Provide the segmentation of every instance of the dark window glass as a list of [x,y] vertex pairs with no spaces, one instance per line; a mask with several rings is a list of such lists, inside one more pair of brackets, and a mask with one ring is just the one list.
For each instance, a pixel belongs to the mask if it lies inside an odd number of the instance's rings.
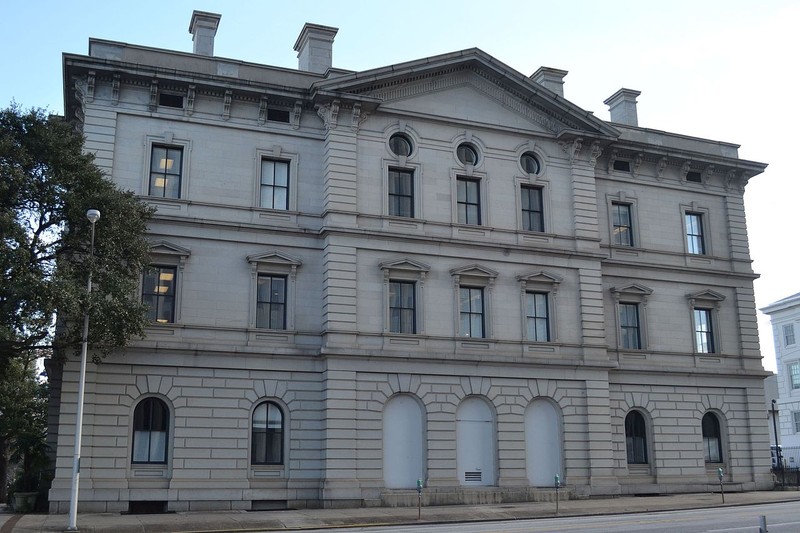
[[286,329],[286,276],[263,275],[259,275],[257,282],[257,298],[256,327],[270,329]]
[[637,411],[630,411],[626,417],[625,422],[626,449],[627,453],[627,464],[648,464],[646,426],[644,416]]
[[394,216],[407,217],[411,218],[414,217],[414,199],[413,176],[413,171],[398,169],[389,169],[389,215]]
[[394,333],[416,333],[416,325],[415,316],[416,312],[415,291],[415,283],[410,281],[390,281],[389,288],[389,299],[390,331]]
[[713,331],[712,316],[712,309],[694,308],[694,319],[696,343],[697,353],[716,353]]
[[619,303],[620,324],[622,347],[628,349],[641,349],[641,339],[639,317],[638,304],[634,303]]
[[261,207],[266,208],[284,210],[288,210],[289,204],[289,162],[276,160],[262,159],[260,195],[261,197]]
[[176,277],[177,268],[173,266],[160,266],[154,265],[144,270],[142,288],[142,302],[148,306],[148,319],[153,322],[162,323],[173,323],[175,319]]
[[546,342],[550,340],[549,329],[549,311],[548,294],[541,292],[528,292],[526,295],[526,309],[527,331],[528,340],[539,342]]
[[523,169],[526,173],[531,174],[538,174],[541,169],[541,165],[537,156],[532,152],[525,152],[521,157],[520,162]]
[[685,220],[687,244],[688,253],[701,255],[706,253],[704,238],[703,217],[702,213],[693,213],[687,212],[685,215]]
[[283,464],[283,444],[284,422],[282,410],[276,403],[267,401],[260,404],[255,408],[252,418],[252,433],[251,437],[252,445],[251,463],[255,465],[276,465]]
[[723,459],[720,424],[717,416],[712,413],[706,413],[702,420],[702,431],[704,447],[705,463],[721,463]]
[[472,145],[465,143],[463,143],[457,147],[457,157],[460,162],[465,165],[469,164],[472,165],[476,165],[478,160],[478,154],[476,149]]
[[613,244],[623,246],[634,246],[631,210],[631,204],[613,202],[612,205],[613,231]]
[[152,196],[168,198],[180,198],[183,148],[179,147],[153,145],[151,149],[151,164],[149,186],[149,195]]
[[403,156],[407,157],[411,155],[413,145],[412,144],[410,139],[405,135],[397,133],[391,136],[389,142],[389,146],[392,153],[399,157]]
[[521,186],[521,201],[523,230],[527,231],[531,231],[544,232],[543,202],[543,190],[541,187]]
[[686,181],[701,183],[702,181],[702,176],[700,172],[693,171],[689,171],[686,175]]
[[169,420],[169,411],[165,403],[157,398],[146,398],[139,403],[134,410],[133,431],[133,444],[132,463],[154,463],[165,464],[167,457],[167,443]]
[[160,93],[159,96],[159,106],[163,106],[177,108],[183,108],[183,96],[174,94]]
[[462,336],[475,338],[485,338],[485,332],[483,293],[483,288],[467,287],[461,286],[459,296],[460,304],[460,333]]
[[290,123],[290,113],[288,110],[276,109],[268,108],[267,113],[267,120],[275,122]]
[[629,161],[621,160],[615,160],[613,165],[613,169],[617,171],[628,172],[632,171],[631,170],[630,163]]
[[464,224],[468,224],[481,225],[480,183],[478,180],[463,178],[457,178],[457,198],[458,222]]

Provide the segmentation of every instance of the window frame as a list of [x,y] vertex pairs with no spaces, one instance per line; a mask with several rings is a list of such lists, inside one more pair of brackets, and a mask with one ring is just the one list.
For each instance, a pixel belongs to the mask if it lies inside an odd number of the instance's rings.
[[[558,289],[563,278],[545,271],[537,271],[518,276],[520,294],[521,324],[521,333],[523,341],[534,343],[544,342],[551,343],[558,341],[557,298]],[[546,294],[548,313],[547,321],[548,337],[547,341],[538,340],[530,335],[527,311],[527,300],[530,293]]]
[[717,346],[714,333],[715,321],[712,308],[696,306],[693,309],[693,316],[695,347],[697,353],[706,354],[710,354],[717,353]]
[[[388,216],[403,218],[417,218],[416,203],[417,205],[417,187],[416,172],[414,168],[401,168],[393,165],[389,165],[386,170],[387,176],[386,180],[387,194],[387,203],[386,212]],[[409,181],[410,194],[406,195],[392,192],[392,172],[402,175],[405,175]],[[392,197],[403,198],[408,198],[410,214],[401,214],[393,212],[393,204]]]
[[[151,323],[162,324],[174,324],[176,321],[177,285],[178,269],[177,265],[150,264],[145,269],[142,275],[141,292],[141,298],[143,303],[148,306],[148,318]],[[161,303],[171,298],[171,309],[168,319],[162,321],[159,312],[162,308]],[[169,290],[164,293],[156,289],[162,288],[161,282],[168,269],[172,277],[169,285],[171,292]],[[155,270],[157,274],[153,292],[146,292],[148,285],[148,273]],[[156,303],[154,317],[150,317],[153,306],[148,304],[148,298],[154,298]]]
[[[618,303],[620,314],[619,318],[621,338],[621,348],[627,350],[642,350],[641,333],[641,325],[639,309],[639,302],[624,302],[622,301]],[[629,311],[632,310],[635,321],[633,325],[625,323],[624,317],[630,317],[630,313],[622,311]],[[628,340],[632,337],[628,334],[632,332],[635,334],[634,345],[628,345]]]
[[[723,436],[723,424],[716,412],[706,411],[701,420],[701,431],[703,444],[704,460],[706,464],[724,464],[725,458]],[[706,423],[706,419],[713,420],[713,427],[709,428]],[[707,435],[709,429],[714,430],[709,433],[717,433],[715,434]],[[712,453],[716,451],[716,456]],[[717,449],[712,449],[712,446]]]
[[[540,233],[544,233],[546,229],[545,222],[545,216],[544,201],[545,192],[544,185],[524,183],[520,185],[520,205],[521,227],[522,231]],[[524,199],[525,195],[525,191],[538,191],[538,210],[530,208],[526,209]],[[529,225],[532,217],[539,223],[540,229],[525,226]]]
[[784,344],[784,346],[792,346],[796,344],[796,341],[794,328],[794,324],[782,324],[782,333]]
[[[259,175],[259,208],[280,211],[289,211],[289,198],[294,192],[291,188],[291,161],[284,159],[280,159],[268,157],[262,157],[260,163],[261,167]],[[279,185],[275,183],[277,172],[278,164],[285,165],[286,173],[286,185]],[[264,178],[265,174],[264,169],[265,162],[273,164],[273,184],[264,184]],[[275,200],[277,191],[283,190],[285,195],[284,201],[282,206],[278,207]],[[270,205],[265,205],[264,198],[265,189],[271,191],[272,200]]]
[[[430,266],[407,257],[382,262],[379,266],[382,272],[383,280],[383,297],[382,301],[383,317],[383,333],[393,335],[415,335],[424,334],[425,330],[424,311],[424,290],[427,274],[430,270]],[[414,321],[414,333],[392,332],[391,311],[390,307],[391,301],[390,292],[391,284],[396,282],[405,283],[413,283],[414,299],[415,306],[413,311]]]
[[[725,296],[712,290],[705,290],[687,296],[690,305],[691,313],[690,321],[691,327],[691,335],[694,353],[699,355],[716,354],[720,354],[724,353],[720,328],[720,320],[719,315],[722,302],[725,300]],[[710,324],[707,331],[698,329],[697,318],[697,311],[702,311],[707,317]],[[697,334],[703,334],[710,340],[712,351],[707,351],[701,350],[704,344],[700,340]]]
[[787,364],[787,373],[789,380],[789,385],[790,391],[792,391],[800,389],[800,361],[796,361]]
[[[297,205],[298,199],[298,183],[299,155],[295,153],[283,150],[282,146],[277,144],[270,147],[256,148],[254,158],[254,178],[253,206],[261,210],[274,213],[296,213],[298,209]],[[262,175],[264,161],[269,161],[286,163],[288,172],[286,209],[263,206],[261,201],[262,197],[263,178]]]
[[[697,202],[691,202],[691,205],[681,205],[681,224],[683,235],[683,241],[684,253],[689,256],[711,256],[713,251],[711,235],[710,218],[709,210],[698,205]],[[699,234],[691,233],[688,223],[688,216],[698,217],[698,222]],[[696,247],[691,244],[693,239],[701,239],[702,252],[692,251]]]
[[[266,253],[250,255],[246,258],[251,267],[250,308],[249,328],[261,331],[290,332],[295,332],[297,271],[302,264],[301,260],[275,250]],[[260,275],[279,277],[284,277],[286,281],[285,294],[285,327],[281,329],[262,328],[258,327],[258,297],[257,293],[258,287],[258,279]]]
[[[173,311],[173,321],[165,323],[157,322],[151,322],[149,327],[167,327],[182,323],[182,288],[186,263],[191,254],[190,250],[165,240],[159,240],[150,243],[151,266],[170,267],[175,268],[175,274],[176,278],[173,284],[175,289]],[[144,303],[144,272],[142,272],[140,280],[139,293],[142,302]]]
[[[455,206],[455,223],[463,225],[480,226],[485,225],[483,213],[484,206],[483,181],[480,177],[472,176],[457,175],[455,182],[455,196],[454,200]],[[469,191],[465,190],[467,198],[465,202],[460,201],[459,189],[462,183],[466,186],[470,184],[474,185],[477,196],[477,200],[473,202],[469,202]],[[469,211],[465,210],[465,216],[463,221],[461,215],[461,206],[463,205],[468,207],[471,206],[477,207],[477,221],[471,221],[469,215]]]
[[[416,289],[416,282],[412,280],[407,280],[389,279],[389,328],[391,333],[408,334],[417,334],[416,318],[417,314]],[[404,305],[404,289],[407,289],[410,294],[411,306]],[[398,291],[399,288],[400,297],[398,305],[393,305],[396,301],[393,295],[397,295]],[[395,314],[397,318],[398,329],[394,329],[395,321]],[[410,319],[406,319],[405,314],[410,310]]]
[[[650,464],[649,443],[649,428],[647,419],[643,413],[637,409],[632,409],[626,415],[623,423],[624,428],[626,451],[626,462],[628,466],[641,466]],[[633,416],[633,421],[629,424]],[[635,446],[638,442],[639,446]]]
[[[131,451],[130,462],[131,466],[136,467],[150,465],[163,466],[169,464],[171,445],[170,445],[172,417],[172,413],[169,404],[160,397],[151,395],[147,395],[139,399],[134,406],[131,415]],[[164,435],[163,440],[163,460],[152,460],[152,433],[157,432],[159,430],[147,429],[137,429],[137,413],[146,405],[157,402],[165,414],[163,422],[163,431]],[[148,442],[148,460],[136,460],[137,434],[147,432]],[[151,408],[150,415],[149,425],[152,425],[152,417],[153,411]]]
[[[256,329],[282,330],[286,330],[287,316],[288,282],[288,276],[285,274],[278,274],[267,272],[258,272],[256,281],[257,285],[256,296]],[[277,280],[281,280],[283,287],[282,293],[283,297],[282,301],[273,301],[271,297],[274,292],[273,285]],[[262,284],[262,280],[270,280],[270,300],[262,300],[261,295],[264,291],[261,290]],[[274,310],[273,306],[280,309],[279,318],[281,323],[273,324]],[[268,310],[264,318],[261,310],[264,305]],[[266,318],[266,326],[262,325],[264,321],[259,319]]]
[[[633,206],[630,202],[623,202],[616,200],[611,200],[611,242],[612,246],[629,247],[635,247],[636,243],[634,231]],[[620,208],[624,208],[627,213],[627,217],[628,221],[627,225],[617,221],[618,219],[617,215]],[[622,239],[618,237],[623,233],[622,228],[626,229],[623,234],[627,235],[627,239]],[[624,240],[628,242],[621,242]]]
[[[649,348],[648,338],[647,317],[647,306],[649,297],[653,294],[653,289],[637,283],[630,283],[620,287],[612,287],[611,291],[614,302],[614,306],[617,343],[617,349],[626,351],[635,350],[645,350]],[[635,305],[638,317],[638,330],[639,346],[635,348],[625,346],[625,336],[623,331],[622,316],[622,305]]]
[[800,411],[792,411],[792,418],[794,433],[800,433]]
[[[464,339],[493,339],[492,314],[492,307],[494,283],[498,273],[488,268],[477,265],[471,265],[450,270],[454,285],[454,330],[457,337]],[[480,312],[483,332],[481,337],[466,336],[462,327],[462,289],[476,289],[480,290],[482,308]]]
[[[255,403],[250,414],[250,467],[284,467],[286,463],[287,426],[287,416],[283,405],[273,399],[262,399]],[[271,406],[277,410],[281,417],[281,423],[279,432],[280,452],[280,457],[278,461],[267,461],[268,451],[266,448],[270,441],[269,436],[269,410]],[[266,406],[267,411],[265,420],[264,435],[265,453],[264,461],[256,461],[256,430],[255,417],[256,413],[261,406]]]
[[[191,140],[176,138],[172,132],[166,132],[162,135],[146,135],[144,141],[144,162],[143,166],[144,172],[142,184],[142,196],[152,201],[166,201],[187,200],[188,192],[188,184],[190,176],[190,165],[192,145]],[[182,154],[179,178],[178,193],[177,197],[152,195],[151,187],[153,156],[154,148],[180,149]]]

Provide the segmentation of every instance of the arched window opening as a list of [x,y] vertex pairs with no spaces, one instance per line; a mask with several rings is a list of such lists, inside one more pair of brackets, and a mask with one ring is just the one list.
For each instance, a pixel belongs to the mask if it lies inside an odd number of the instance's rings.
[[720,463],[723,461],[721,431],[719,420],[715,414],[711,413],[706,413],[702,420],[702,431],[705,460],[706,463]]
[[143,400],[137,405],[134,411],[133,430],[133,446],[132,463],[148,463],[163,464],[167,462],[167,440],[169,421],[169,411],[165,403],[157,398],[151,397]]
[[283,443],[284,421],[283,413],[277,403],[266,401],[258,405],[253,412],[252,421],[252,432],[251,441],[252,445],[251,464],[258,465],[283,465]]
[[625,434],[626,438],[627,464],[648,464],[646,423],[643,415],[637,411],[632,411],[626,416],[625,423]]

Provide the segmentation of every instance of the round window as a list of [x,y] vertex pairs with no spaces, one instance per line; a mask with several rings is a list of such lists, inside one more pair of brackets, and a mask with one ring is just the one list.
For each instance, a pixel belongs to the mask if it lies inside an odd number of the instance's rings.
[[523,169],[526,173],[531,174],[538,174],[541,169],[541,165],[537,156],[532,152],[525,152],[521,157],[520,162]]
[[397,157],[408,157],[412,151],[412,144],[409,138],[405,135],[397,133],[390,137],[389,142],[389,148]]
[[478,154],[476,149],[471,145],[466,143],[462,143],[462,144],[458,146],[456,155],[458,159],[462,164],[467,165],[475,165],[478,160]]

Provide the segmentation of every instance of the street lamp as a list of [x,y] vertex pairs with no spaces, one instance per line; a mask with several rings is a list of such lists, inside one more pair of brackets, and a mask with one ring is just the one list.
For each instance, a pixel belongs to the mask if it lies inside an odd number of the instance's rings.
[[[75,432],[72,478],[70,501],[68,531],[77,531],[77,510],[80,467],[80,460],[84,398],[85,379],[87,360],[89,319],[89,302],[92,290],[92,270],[90,265],[88,274],[87,291],[87,301],[84,316],[78,393]],[[93,257],[94,251],[95,224],[101,217],[100,211],[95,209],[89,209],[85,215],[91,224],[91,239],[90,258]]]

